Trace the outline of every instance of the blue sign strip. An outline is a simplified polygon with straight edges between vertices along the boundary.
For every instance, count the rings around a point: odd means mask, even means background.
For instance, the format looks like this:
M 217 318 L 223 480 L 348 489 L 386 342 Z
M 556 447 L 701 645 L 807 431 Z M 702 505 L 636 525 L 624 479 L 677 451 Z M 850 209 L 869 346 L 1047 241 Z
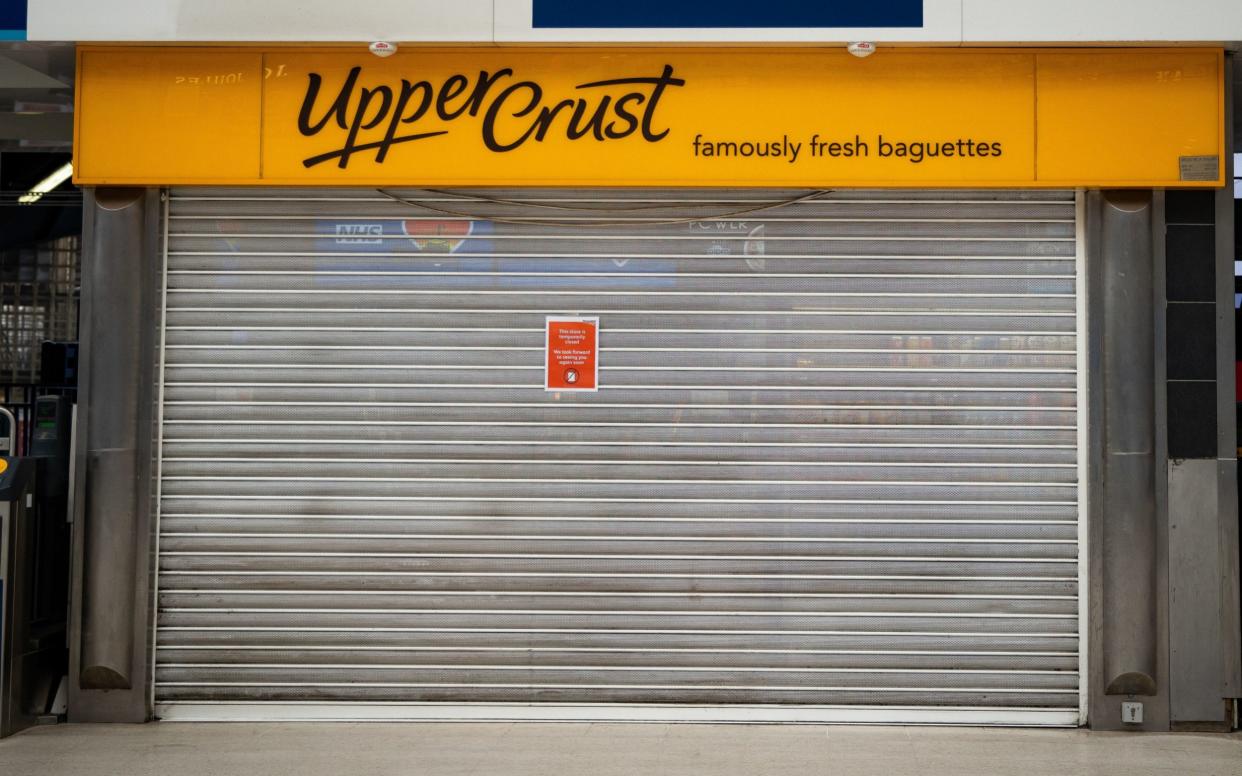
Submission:
M 533 0 L 533 28 L 878 28 L 921 28 L 924 24 L 923 0 Z
M 22 40 L 26 39 L 27 21 L 27 0 L 0 0 L 0 40 Z

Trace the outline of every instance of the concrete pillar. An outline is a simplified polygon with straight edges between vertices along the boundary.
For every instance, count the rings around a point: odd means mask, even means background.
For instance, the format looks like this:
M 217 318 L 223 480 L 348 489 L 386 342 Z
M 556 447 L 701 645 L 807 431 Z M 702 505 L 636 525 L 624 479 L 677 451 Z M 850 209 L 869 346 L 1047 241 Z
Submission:
M 1161 670 L 1163 601 L 1161 522 L 1163 494 L 1156 473 L 1164 479 L 1157 420 L 1164 413 L 1156 377 L 1164 362 L 1157 358 L 1158 313 L 1157 256 L 1154 236 L 1155 202 L 1151 191 L 1093 191 L 1088 200 L 1091 312 L 1092 392 L 1090 454 L 1094 456 L 1095 478 L 1092 497 L 1091 622 L 1092 667 L 1090 689 L 1092 726 L 1101 729 L 1120 728 L 1120 703 L 1132 697 L 1144 703 L 1147 729 L 1167 728 L 1167 700 L 1163 699 Z
M 1105 407 L 1104 474 L 1104 572 L 1103 577 L 1106 692 L 1111 695 L 1154 695 L 1156 691 L 1156 542 L 1157 538 L 1155 478 L 1155 347 L 1151 194 L 1144 192 L 1105 194 L 1103 212 L 1103 314 L 1104 318 L 1103 387 Z
M 74 591 L 71 624 L 70 716 L 74 721 L 143 721 L 149 717 L 147 655 L 150 627 L 151 470 L 157 324 L 158 260 L 160 202 L 158 191 L 143 189 L 101 189 L 86 192 L 81 320 L 81 362 L 74 541 Z

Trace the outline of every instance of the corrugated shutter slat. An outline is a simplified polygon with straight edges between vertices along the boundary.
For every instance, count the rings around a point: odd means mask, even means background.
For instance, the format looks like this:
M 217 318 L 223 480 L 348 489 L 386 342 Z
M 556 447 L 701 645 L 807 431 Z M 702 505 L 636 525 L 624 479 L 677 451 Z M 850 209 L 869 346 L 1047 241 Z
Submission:
M 1077 232 L 1072 192 L 832 192 L 718 191 L 399 192 L 404 203 L 376 191 L 180 189 L 170 195 L 162 429 L 156 699 L 164 707 L 241 703 L 796 705 L 921 711 L 939 709 L 1073 714 L 1079 709 Z M 545 315 L 600 315 L 602 388 L 597 394 L 550 394 L 541 388 Z

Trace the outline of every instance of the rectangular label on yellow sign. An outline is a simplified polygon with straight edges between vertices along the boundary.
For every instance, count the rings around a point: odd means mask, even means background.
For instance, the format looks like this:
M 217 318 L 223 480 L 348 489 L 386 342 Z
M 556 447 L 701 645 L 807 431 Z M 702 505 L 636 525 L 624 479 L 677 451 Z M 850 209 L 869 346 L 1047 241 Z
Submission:
M 802 187 L 864 186 L 975 187 L 1070 185 L 1150 186 L 1220 185 L 1223 133 L 1223 53 L 1216 49 L 1100 52 L 886 50 L 862 60 L 836 49 L 407 49 L 389 58 L 339 49 L 255 51 L 89 48 L 80 58 L 77 175 L 78 183 L 484 186 L 493 185 L 789 186 Z M 1184 180 L 1184 158 L 1218 158 L 1215 180 Z M 142 143 L 133 143 L 123 127 L 134 129 Z

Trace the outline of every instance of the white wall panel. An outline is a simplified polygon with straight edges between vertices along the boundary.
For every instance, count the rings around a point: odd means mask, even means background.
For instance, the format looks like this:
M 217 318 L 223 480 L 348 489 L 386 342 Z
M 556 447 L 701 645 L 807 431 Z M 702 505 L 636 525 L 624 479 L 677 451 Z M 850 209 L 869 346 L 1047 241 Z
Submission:
M 39 0 L 30 4 L 29 40 L 113 41 L 344 41 L 401 40 L 491 42 L 493 0 L 357 0 L 348 3 L 337 0 L 110 0 Z
M 1057 0 L 963 0 L 963 39 L 969 42 L 1059 42 L 1236 41 L 1242 39 L 1242 2 L 1236 0 Z
M 85 2 L 81 0 L 31 0 L 28 5 L 28 40 L 173 40 L 175 4 L 166 0 L 100 0 L 96 2 Z
M 265 39 L 264 30 L 278 40 L 310 40 L 314 41 L 363 40 L 489 41 L 492 37 L 492 0 L 456 0 L 450 3 L 443 0 L 366 0 L 362 2 L 343 2 L 339 0 L 217 0 L 183 0 L 177 19 L 177 34 L 180 39 L 245 40 Z

